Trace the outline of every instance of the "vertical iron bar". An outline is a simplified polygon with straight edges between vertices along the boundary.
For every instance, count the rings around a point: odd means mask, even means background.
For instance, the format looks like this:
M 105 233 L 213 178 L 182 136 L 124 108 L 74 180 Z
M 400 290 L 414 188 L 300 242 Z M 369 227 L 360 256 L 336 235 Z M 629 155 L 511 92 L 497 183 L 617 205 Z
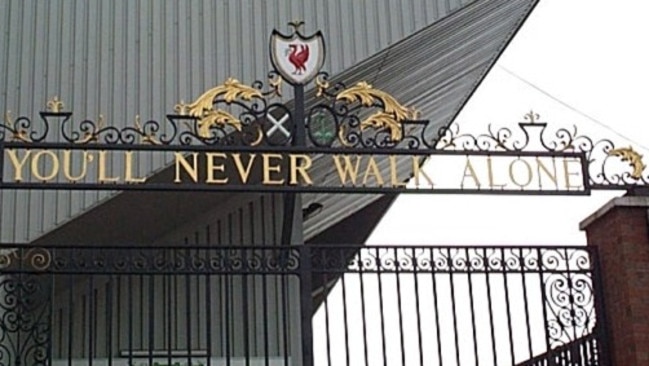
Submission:
M 0 139 L 0 185 L 3 181 L 4 167 L 4 145 L 5 143 L 4 138 L 2 139 Z
M 168 364 L 172 364 L 172 334 L 174 333 L 172 330 L 174 325 L 173 318 L 173 308 L 172 297 L 174 293 L 173 288 L 175 280 L 172 274 L 170 273 L 165 276 L 165 290 L 164 297 L 166 301 L 164 301 L 165 305 L 165 310 L 167 322 L 166 326 L 167 330 L 166 334 L 167 362 Z M 167 258 L 167 263 L 171 264 L 173 259 L 171 257 L 174 252 L 173 250 L 166 250 L 165 255 Z
M 529 305 L 527 293 L 527 287 L 526 272 L 525 263 L 523 255 L 523 248 L 519 248 L 519 252 L 521 267 L 521 274 L 523 286 L 523 294 L 525 317 L 527 330 L 528 350 L 529 354 L 529 358 L 533 358 L 532 336 L 530 319 L 529 312 Z
M 401 352 L 401 356 L 402 366 L 405 366 L 406 362 L 405 347 L 405 339 L 403 321 L 403 313 L 401 297 L 402 293 L 401 291 L 400 272 L 400 268 L 398 250 L 395 246 L 393 249 L 395 265 L 396 273 L 397 302 L 398 308 L 399 334 Z
M 98 348 L 97 342 L 98 328 L 97 324 L 98 320 L 97 301 L 98 298 L 97 289 L 94 289 L 94 276 L 91 276 L 92 288 L 93 288 L 91 301 L 92 305 L 90 308 L 90 315 L 92 327 L 91 335 L 92 339 L 90 351 L 91 357 L 94 359 L 97 355 L 97 346 Z
M 507 263 L 505 257 L 505 253 L 507 249 L 501 249 L 501 256 L 503 267 L 504 286 L 505 292 L 505 303 L 506 307 L 507 319 L 508 330 L 510 350 L 511 360 L 512 363 L 515 363 L 515 354 L 513 340 L 513 332 L 511 311 L 510 307 L 509 294 L 509 290 L 507 270 Z
M 117 338 L 116 341 L 118 352 L 122 345 L 123 340 L 122 335 L 122 311 L 123 313 L 122 306 L 122 276 L 117 274 L 116 298 L 117 309 L 116 316 L 116 320 L 117 330 L 116 334 Z
M 263 299 L 262 304 L 262 308 L 263 316 L 262 314 L 263 321 L 262 328 L 263 326 L 264 342 L 263 346 L 264 348 L 264 362 L 265 366 L 269 366 L 270 361 L 269 340 L 269 336 L 268 321 L 269 323 L 268 314 L 268 299 L 267 278 L 269 274 L 262 274 L 262 295 Z
M 187 360 L 188 364 L 192 365 L 192 334 L 191 301 L 191 280 L 189 274 L 185 274 L 184 278 L 185 282 L 185 295 L 186 299 L 185 308 L 186 335 L 187 355 Z M 186 263 L 191 263 L 191 253 L 189 248 L 185 249 Z
M 551 346 L 549 337 L 548 332 L 548 325 L 547 302 L 545 287 L 544 275 L 543 254 L 540 247 L 536 249 L 539 262 L 539 272 L 540 288 L 542 300 L 543 320 L 543 325 L 544 337 L 546 344 L 546 352 L 550 351 Z M 554 250 L 553 248 L 549 250 Z
M 366 304 L 365 299 L 364 278 L 363 273 L 364 265 L 361 257 L 363 250 L 361 247 L 358 254 L 359 258 L 359 276 L 360 288 L 361 304 L 362 320 L 363 342 L 363 347 L 365 363 L 365 366 L 369 366 L 369 362 L 368 358 L 369 354 L 367 340 L 368 342 L 367 331 Z
M 248 266 L 247 251 L 246 249 L 241 249 L 242 264 L 244 272 L 242 275 L 242 282 L 241 291 L 243 306 L 243 322 L 244 324 L 243 335 L 245 362 L 245 366 L 250 366 L 250 328 L 249 309 L 248 305 L 249 301 L 248 275 L 250 270 Z M 239 217 L 239 243 L 241 246 L 245 245 L 244 240 L 244 213 L 242 208 L 238 209 Z M 249 215 L 251 220 L 253 216 L 251 212 Z M 252 232 L 250 236 L 254 235 Z
M 74 276 L 70 275 L 68 277 L 69 284 L 68 285 L 69 296 L 68 311 L 68 326 L 67 343 L 68 349 L 67 348 L 68 357 L 68 366 L 72 366 L 73 352 L 73 338 L 74 330 L 73 328 L 74 324 L 73 320 L 74 312 L 74 299 L 73 295 L 75 291 L 75 285 L 74 280 L 75 280 Z
M 494 366 L 498 364 L 497 348 L 496 341 L 494 325 L 493 312 L 492 294 L 491 287 L 490 272 L 489 261 L 487 255 L 487 249 L 483 247 L 483 252 L 485 267 L 485 278 L 487 290 L 487 306 L 489 313 L 489 324 L 490 328 L 491 338 Z
M 329 274 L 326 270 L 322 273 L 323 279 L 324 312 L 325 322 L 325 342 L 327 362 L 327 366 L 332 366 L 331 353 L 331 342 L 330 325 L 329 302 L 329 296 L 327 296 L 329 290 L 328 286 L 329 278 Z M 325 250 L 321 250 L 322 258 L 321 263 L 326 263 L 326 259 Z
M 313 366 L 313 357 L 312 310 L 312 261 L 310 247 L 306 245 L 301 245 L 300 266 L 300 282 L 301 312 L 302 348 L 303 366 Z
M 139 295 L 139 299 L 138 303 L 139 307 L 139 348 L 143 349 L 145 342 L 145 327 L 146 321 L 144 303 L 145 298 L 144 283 L 144 275 L 140 274 L 137 278 L 139 283 L 139 291 L 137 291 Z
M 459 340 L 458 333 L 457 314 L 457 310 L 455 293 L 454 274 L 453 261 L 451 255 L 451 249 L 447 247 L 447 255 L 449 266 L 449 282 L 451 294 L 451 305 L 454 334 L 456 364 L 459 365 L 461 364 L 460 359 Z
M 473 270 L 471 261 L 469 253 L 469 248 L 465 248 L 467 264 L 468 274 L 467 272 L 468 279 L 469 295 L 471 318 L 471 323 L 473 340 L 474 350 L 474 354 L 476 366 L 480 366 L 480 359 L 478 351 L 478 342 L 476 326 L 475 311 L 475 305 L 473 293 L 473 285 L 472 278 Z
M 234 342 L 230 342 L 231 337 L 233 340 L 235 331 L 234 326 L 232 317 L 230 314 L 234 314 L 234 299 L 232 286 L 233 275 L 227 274 L 226 277 L 226 297 L 225 301 L 226 311 L 225 322 L 226 320 L 226 347 L 227 357 L 226 362 L 227 366 L 231 366 L 231 360 L 232 354 L 235 348 Z M 233 215 L 228 213 L 227 230 L 228 243 L 230 246 L 234 242 L 233 237 Z M 231 250 L 226 256 L 226 267 L 229 274 L 233 272 L 232 262 L 230 256 L 235 254 L 235 250 Z
M 148 310 L 149 314 L 148 337 L 148 349 L 149 363 L 152 364 L 153 362 L 154 336 L 155 313 L 154 290 L 154 277 L 151 273 L 149 276 L 149 292 Z
M 230 312 L 230 304 L 231 300 L 230 295 L 230 275 L 226 274 L 225 277 L 225 305 L 224 303 L 225 309 L 225 345 L 226 365 L 229 366 L 231 365 L 231 353 L 230 340 L 231 336 L 230 331 L 230 323 L 231 319 Z M 230 262 L 229 257 L 230 256 L 226 255 L 226 267 L 229 272 L 230 269 Z
M 211 366 L 212 352 L 212 335 L 211 337 L 212 329 L 211 331 L 212 323 L 212 310 L 211 301 L 212 297 L 211 288 L 211 279 L 212 277 L 210 269 L 212 269 L 208 263 L 208 272 L 205 276 L 205 301 L 206 321 L 206 325 L 205 329 L 206 335 L 207 366 Z M 209 224 L 206 228 L 206 243 L 209 248 L 212 244 L 211 239 L 210 227 Z M 205 252 L 206 252 L 206 259 L 210 260 L 210 255 L 211 251 L 208 247 Z
M 591 257 L 591 269 L 592 277 L 594 282 L 595 294 L 596 328 L 595 334 L 597 335 L 597 347 L 599 351 L 597 357 L 597 361 L 601 363 L 602 366 L 612 366 L 612 360 L 608 346 L 609 342 L 608 323 L 604 299 L 603 278 L 601 271 L 601 265 L 599 259 L 599 253 L 596 247 L 587 247 L 586 250 L 588 250 Z
M 185 282 L 186 305 L 185 313 L 186 329 L 187 335 L 186 333 L 187 356 L 188 364 L 192 364 L 192 330 L 191 305 L 191 284 L 190 275 L 186 273 L 185 278 Z
M 53 335 L 54 323 L 54 304 L 55 282 L 54 274 L 50 274 L 47 278 L 50 284 L 48 297 L 47 318 L 47 336 L 46 364 L 49 366 L 53 357 L 53 347 L 54 339 Z M 0 159 L 2 159 L 2 155 L 0 155 Z M 0 153 L 2 152 L 0 149 Z
M 347 299 L 345 273 L 341 273 L 342 291 L 343 316 L 344 328 L 345 353 L 346 357 L 346 365 L 349 366 L 350 364 L 350 358 L 349 335 L 349 324 L 348 320 L 347 303 L 348 305 Z M 324 296 L 327 296 L 326 292 Z
M 87 295 L 82 295 L 82 299 L 81 324 L 81 354 L 80 358 L 85 358 L 87 346 L 86 344 L 87 340 L 87 329 L 86 331 L 87 323 L 86 325 L 87 319 Z
M 195 305 L 196 325 L 195 329 L 196 333 L 196 338 L 195 342 L 196 346 L 196 349 L 200 349 L 202 342 L 201 323 L 201 312 L 200 314 L 201 306 L 201 281 L 200 283 L 201 276 L 198 274 L 199 270 L 195 270 L 195 275 L 191 277 L 192 280 L 195 285 Z M 207 265 L 203 262 L 204 259 L 199 248 L 194 250 L 196 256 L 199 263 L 204 263 L 205 267 L 201 267 L 204 271 Z M 200 246 L 199 234 L 197 230 L 195 233 L 195 242 L 196 246 Z
M 287 304 L 288 296 L 287 290 L 288 282 L 288 275 L 282 275 L 281 287 L 282 321 L 282 332 L 283 342 L 284 362 L 284 366 L 289 366 L 289 360 L 288 333 L 289 329 L 288 320 L 288 308 Z M 288 264 L 284 263 L 281 265 L 285 266 Z
M 107 330 L 106 328 L 107 336 L 106 349 L 108 361 L 108 366 L 113 366 L 113 349 L 112 345 L 113 337 L 112 330 L 113 332 L 113 304 L 112 306 L 113 294 L 112 290 L 113 282 L 113 276 L 109 275 L 108 282 L 106 285 L 106 300 L 105 304 L 106 310 L 106 322 Z
M 19 254 L 19 272 L 17 276 L 18 280 L 17 287 L 17 293 L 20 299 L 24 296 L 27 276 L 23 271 L 23 263 L 25 256 L 24 249 L 20 247 Z M 22 362 L 22 349 L 21 332 L 19 327 L 16 333 L 16 366 L 21 366 Z M 22 319 L 24 310 L 22 306 L 18 305 L 16 308 L 16 319 Z
M 245 272 L 242 276 L 242 287 L 241 287 L 243 307 L 243 338 L 244 346 L 245 366 L 250 366 L 250 332 L 250 321 L 249 317 L 248 296 L 248 275 L 247 260 L 246 256 L 247 252 L 245 249 L 242 249 L 242 258 Z
M 418 339 L 419 365 L 423 366 L 424 362 L 423 351 L 423 344 L 421 324 L 421 320 L 420 299 L 419 295 L 418 272 L 418 265 L 416 253 L 414 246 L 411 250 L 412 255 L 413 267 L 413 274 L 415 298 L 416 314 L 417 333 Z
M 269 366 L 270 362 L 269 348 L 268 309 L 268 301 L 267 278 L 271 273 L 266 273 L 262 275 L 262 312 L 263 312 L 262 316 L 263 320 L 262 322 L 264 341 L 263 348 L 264 346 L 264 365 Z M 260 198 L 261 232 L 261 241 L 264 245 L 268 245 L 266 231 L 266 220 L 265 197 L 263 194 Z M 272 257 L 274 253 L 270 252 L 269 255 Z M 263 249 L 262 251 L 262 258 L 263 256 Z
M 439 305 L 438 298 L 436 277 L 437 273 L 436 263 L 434 259 L 435 253 L 435 248 L 429 248 L 431 260 L 431 276 L 433 293 L 434 301 L 433 305 L 434 309 L 433 310 L 435 314 L 435 319 L 436 337 L 437 345 L 438 361 L 440 366 L 443 366 L 442 347 L 439 313 Z M 441 256 L 441 250 L 440 253 Z
M 211 299 L 212 295 L 211 290 L 211 275 L 206 273 L 205 280 L 205 300 L 206 322 L 206 328 L 205 326 L 206 336 L 207 366 L 211 366 L 212 350 L 212 335 L 211 337 L 212 329 L 212 317 L 211 310 L 212 312 Z
M 128 336 L 127 334 L 128 340 L 128 358 L 129 364 L 133 364 L 133 353 L 132 355 L 133 347 L 133 317 L 132 313 L 133 305 L 133 286 L 132 281 L 133 275 L 127 275 L 128 282 L 127 287 L 128 285 L 128 292 L 127 296 L 128 308 L 127 315 L 128 313 Z
M 57 358 L 63 358 L 64 352 L 64 346 L 63 341 L 64 343 L 63 330 L 63 309 L 59 308 L 58 311 L 58 333 L 57 337 L 58 341 L 57 343 L 58 347 L 57 352 Z
M 381 333 L 382 351 L 383 362 L 384 366 L 387 366 L 386 336 L 385 333 L 385 319 L 383 299 L 382 278 L 382 264 L 380 258 L 379 248 L 377 247 L 375 250 L 375 257 L 376 263 L 378 284 L 379 298 L 380 322 Z

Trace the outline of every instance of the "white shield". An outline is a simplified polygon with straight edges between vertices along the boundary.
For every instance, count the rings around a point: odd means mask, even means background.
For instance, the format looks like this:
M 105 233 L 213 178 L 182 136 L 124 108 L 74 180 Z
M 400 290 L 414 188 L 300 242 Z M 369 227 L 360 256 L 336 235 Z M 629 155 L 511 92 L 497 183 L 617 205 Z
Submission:
M 288 82 L 294 85 L 302 85 L 311 81 L 317 74 L 323 65 L 324 59 L 324 42 L 321 32 L 318 32 L 312 36 L 307 38 L 303 37 L 298 31 L 287 37 L 274 30 L 270 40 L 270 50 L 272 63 L 276 71 Z

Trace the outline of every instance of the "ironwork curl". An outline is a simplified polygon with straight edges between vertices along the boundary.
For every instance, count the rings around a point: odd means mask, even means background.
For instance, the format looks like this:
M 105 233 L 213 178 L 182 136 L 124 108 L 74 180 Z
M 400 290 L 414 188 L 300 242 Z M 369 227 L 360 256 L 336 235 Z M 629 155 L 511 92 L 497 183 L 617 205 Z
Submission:
M 546 324 L 550 346 L 554 348 L 571 342 L 592 333 L 596 323 L 594 293 L 592 285 L 592 279 L 589 274 L 571 273 L 555 273 L 544 276 L 544 283 L 547 314 Z
M 50 323 L 48 310 L 50 305 L 49 288 L 39 275 L 22 274 L 5 275 L 0 278 L 0 317 L 0 339 L 2 346 L 0 350 L 0 365 L 28 364 L 33 365 L 46 365 L 47 352 L 50 341 Z

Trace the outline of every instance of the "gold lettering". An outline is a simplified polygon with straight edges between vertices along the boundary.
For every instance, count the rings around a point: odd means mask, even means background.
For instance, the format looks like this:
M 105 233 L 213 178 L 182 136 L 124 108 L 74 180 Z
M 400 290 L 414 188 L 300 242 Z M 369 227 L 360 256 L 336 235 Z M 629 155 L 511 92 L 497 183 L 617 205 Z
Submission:
M 538 180 L 539 184 L 539 188 L 542 188 L 542 176 L 541 172 L 544 171 L 547 176 L 554 184 L 556 189 L 558 186 L 558 181 L 557 176 L 556 161 L 552 158 L 552 172 L 543 164 L 541 160 L 537 157 L 536 159 L 537 165 Z
M 13 166 L 15 171 L 14 179 L 17 183 L 23 180 L 23 174 L 22 170 L 32 151 L 27 150 L 23 159 L 22 160 L 18 159 L 16 151 L 12 149 L 8 149 L 7 151 L 9 159 Z
M 581 177 L 581 170 L 578 172 L 570 171 L 569 168 L 569 163 L 579 163 L 580 168 L 581 166 L 581 160 L 579 159 L 570 159 L 564 158 L 563 161 L 565 180 L 565 187 L 568 191 L 572 188 L 582 189 L 583 187 L 581 184 L 577 185 L 572 185 L 570 179 L 571 176 Z
M 348 175 L 351 182 L 355 186 L 358 175 L 361 157 L 356 155 L 356 162 L 353 166 L 351 161 L 350 156 L 346 155 L 342 156 L 345 164 L 343 166 L 339 159 L 341 156 L 339 155 L 333 155 L 335 165 L 341 184 L 346 184 Z
M 527 186 L 531 183 L 533 177 L 532 169 L 526 160 L 520 159 L 522 158 L 517 158 L 509 164 L 509 174 L 510 178 L 513 183 L 521 188 L 521 189 Z M 527 180 L 523 183 L 519 182 L 514 173 L 516 162 L 521 162 L 525 166 L 527 173 Z
M 435 186 L 434 185 L 432 179 L 428 176 L 426 172 L 421 169 L 421 164 L 419 161 L 420 156 L 412 156 L 412 162 L 413 176 L 415 183 L 415 184 L 418 188 L 420 185 L 420 177 L 424 177 L 427 182 L 430 186 L 431 188 Z
M 195 152 L 191 154 L 193 160 L 191 165 L 185 158 L 183 154 L 178 152 L 174 153 L 175 159 L 175 176 L 174 183 L 181 183 L 180 172 L 180 167 L 182 167 L 187 175 L 189 175 L 193 182 L 196 183 L 198 180 L 198 153 Z
M 507 184 L 499 184 L 495 183 L 493 171 L 492 161 L 491 156 L 487 156 L 487 165 L 488 175 L 489 185 L 491 189 L 498 188 L 502 190 L 506 185 Z
M 82 151 L 81 166 L 81 173 L 77 176 L 72 176 L 72 156 L 70 150 L 65 150 L 63 153 L 63 169 L 64 177 L 68 180 L 72 182 L 76 182 L 81 180 L 85 178 L 87 174 L 87 163 L 93 161 L 93 155 L 86 151 Z
M 207 163 L 207 172 L 206 183 L 227 184 L 228 180 L 228 177 L 221 178 L 217 179 L 214 175 L 215 171 L 221 172 L 225 172 L 225 164 L 216 164 L 215 159 L 218 158 L 225 159 L 226 155 L 223 153 L 217 153 L 209 152 L 206 153 Z
M 363 181 L 363 185 L 367 186 L 367 182 L 370 175 L 374 176 L 374 180 L 375 180 L 378 186 L 383 186 L 384 182 L 377 164 L 373 156 L 370 156 L 364 175 Z
M 397 171 L 398 173 L 398 168 L 396 159 L 397 157 L 393 155 L 391 155 L 387 158 L 389 159 L 390 167 L 390 174 L 391 186 L 394 187 L 405 187 L 406 183 L 399 181 Z
M 124 179 L 126 183 L 143 183 L 146 181 L 146 177 L 144 177 L 138 178 L 133 176 L 133 164 L 132 159 L 133 153 L 132 151 L 128 151 L 126 152 L 125 153 L 125 177 Z
M 56 154 L 48 150 L 41 150 L 34 154 L 32 159 L 31 164 L 32 175 L 37 179 L 43 181 L 48 181 L 54 179 L 58 173 L 60 165 L 59 160 Z M 51 168 L 49 174 L 46 175 L 42 175 L 38 168 L 40 159 L 42 155 L 46 155 L 50 157 L 52 161 L 50 166 Z M 47 164 L 44 164 L 46 169 L 47 169 Z
M 307 155 L 303 154 L 299 154 L 295 155 L 291 154 L 290 157 L 290 168 L 291 166 L 290 175 L 290 184 L 294 185 L 298 184 L 298 180 L 297 176 L 298 172 L 306 185 L 313 185 L 313 181 L 309 176 L 307 170 L 312 166 L 312 162 L 311 158 Z M 298 159 L 300 159 L 304 162 L 302 165 L 298 165 Z
M 108 177 L 107 174 L 106 160 L 106 156 L 108 152 L 104 150 L 100 151 L 99 152 L 99 157 L 98 176 L 98 180 L 100 183 L 109 182 L 117 182 L 119 179 L 119 177 Z
M 263 184 L 274 185 L 280 185 L 284 183 L 285 179 L 275 180 L 271 178 L 271 172 L 281 172 L 281 165 L 271 165 L 271 159 L 282 159 L 282 154 L 262 154 L 263 168 Z
M 246 184 L 250 174 L 253 163 L 256 157 L 256 154 L 250 154 L 250 159 L 249 157 L 248 163 L 244 169 L 241 159 L 241 154 L 236 153 L 232 155 L 235 166 L 239 174 L 241 182 L 244 184 Z
M 466 178 L 469 177 L 473 179 L 475 187 L 476 186 L 479 190 L 480 186 L 480 183 L 474 168 L 469 158 L 470 157 L 467 157 L 463 175 L 460 185 L 463 189 L 465 184 L 464 183 Z

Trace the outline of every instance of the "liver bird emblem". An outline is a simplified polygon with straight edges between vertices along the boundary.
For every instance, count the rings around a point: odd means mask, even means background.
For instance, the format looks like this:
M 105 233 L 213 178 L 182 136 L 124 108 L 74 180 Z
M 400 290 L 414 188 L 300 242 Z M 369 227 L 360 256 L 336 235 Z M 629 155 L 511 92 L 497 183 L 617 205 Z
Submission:
M 308 44 L 290 44 L 287 52 L 289 53 L 288 57 L 289 61 L 295 68 L 293 72 L 294 75 L 299 75 L 303 74 L 306 70 L 306 62 L 308 61 L 309 57 L 310 48 Z
M 270 51 L 272 64 L 275 71 L 287 82 L 292 85 L 304 85 L 313 80 L 323 65 L 325 49 L 323 36 L 319 31 L 307 37 L 298 30 L 304 23 L 299 21 L 289 23 L 293 30 L 292 34 L 283 34 L 276 30 L 273 31 L 270 40 Z

